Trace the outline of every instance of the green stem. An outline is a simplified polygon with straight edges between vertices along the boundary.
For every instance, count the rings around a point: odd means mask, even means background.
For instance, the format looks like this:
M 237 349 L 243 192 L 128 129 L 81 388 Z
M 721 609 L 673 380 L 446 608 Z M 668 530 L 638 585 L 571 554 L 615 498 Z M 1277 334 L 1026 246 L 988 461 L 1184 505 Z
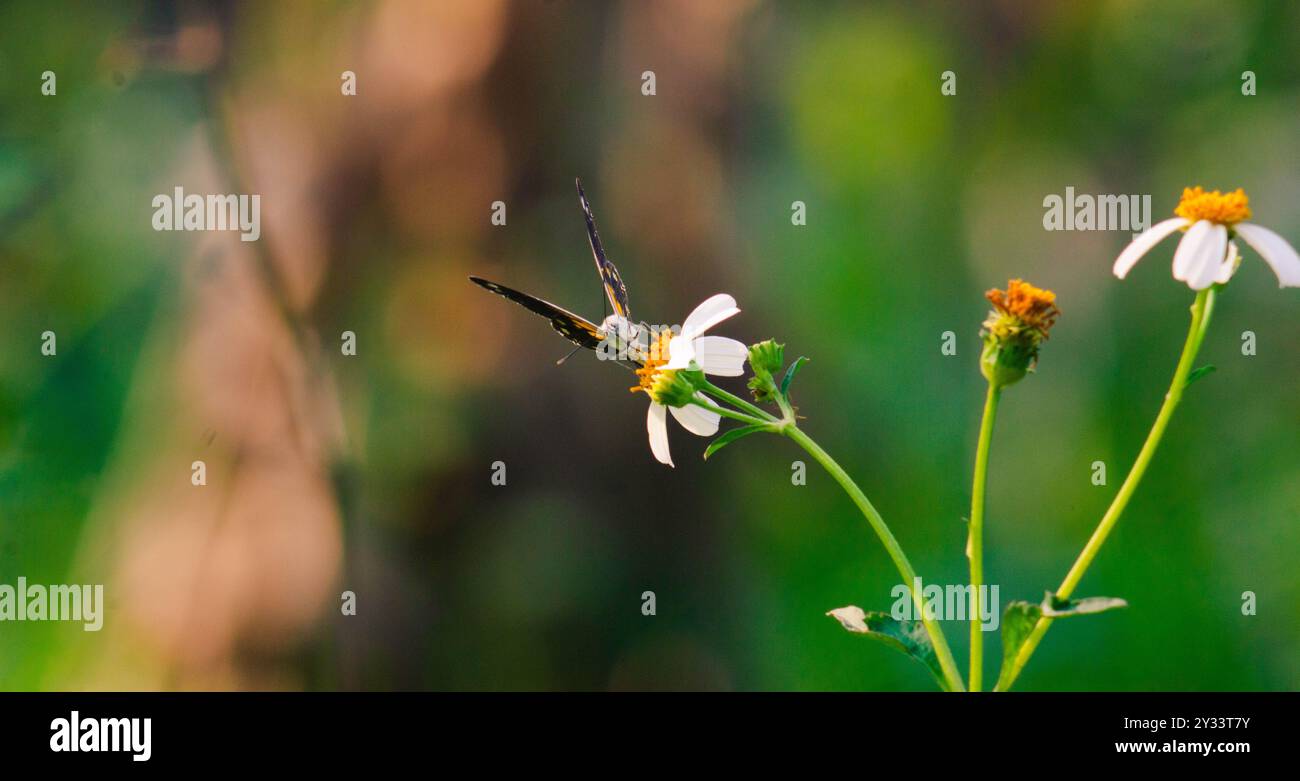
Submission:
M 965 687 L 949 646 L 938 623 L 926 613 L 921 594 L 915 589 L 916 574 L 900 545 L 877 510 L 857 485 L 831 456 L 799 428 L 791 422 L 781 426 L 781 432 L 795 441 L 819 462 L 836 480 L 855 503 L 882 542 L 912 595 L 914 603 L 940 663 L 948 689 L 952 691 L 963 691 Z
M 719 405 L 715 405 L 706 401 L 702 401 L 698 398 L 693 398 L 689 403 L 715 413 L 721 416 L 729 418 L 749 424 L 767 425 L 770 421 L 749 416 Z
M 1154 455 L 1172 416 L 1181 399 L 1194 361 L 1204 339 L 1214 305 L 1215 295 L 1211 287 L 1199 292 L 1191 308 L 1192 318 L 1187 338 L 1171 384 L 1159 413 L 1137 458 L 1120 489 L 1090 538 L 1057 590 L 1055 596 L 1067 600 L 1080 581 L 1123 512 L 1141 480 Z M 1051 618 L 1041 616 L 1008 670 L 1004 670 L 995 689 L 1001 691 L 1009 689 L 1033 653 L 1052 622 Z
M 705 379 L 700 387 L 705 392 L 715 396 L 753 415 L 769 422 L 774 422 L 778 419 L 755 405 L 742 398 L 714 385 Z
M 772 393 L 782 413 L 782 419 L 793 424 L 796 420 L 796 415 L 792 406 L 786 396 L 782 393 L 773 384 Z
M 972 692 L 980 691 L 982 684 L 983 660 L 983 627 L 981 619 L 981 588 L 983 584 L 983 524 L 985 504 L 985 495 L 990 447 L 1001 391 L 1000 385 L 990 380 L 979 436 L 976 455 L 969 524 L 969 537 L 968 554 L 970 562 L 970 582 L 972 593 L 970 624 L 970 658 L 969 687 Z

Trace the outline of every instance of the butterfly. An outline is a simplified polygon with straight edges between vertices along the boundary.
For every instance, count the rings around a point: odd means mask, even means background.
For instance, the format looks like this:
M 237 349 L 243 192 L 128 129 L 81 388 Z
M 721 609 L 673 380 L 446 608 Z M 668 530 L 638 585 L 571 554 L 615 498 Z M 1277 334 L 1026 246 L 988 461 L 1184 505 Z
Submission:
M 630 311 L 627 289 L 616 267 L 607 257 L 599 237 L 591 208 L 579 179 L 574 179 L 584 216 L 591 250 L 607 299 L 614 312 L 614 316 L 599 325 L 552 303 L 483 278 L 471 275 L 470 281 L 547 319 L 554 330 L 579 348 L 597 350 L 603 341 L 613 333 L 634 341 L 638 328 L 630 324 Z M 632 364 L 641 362 L 630 358 Z

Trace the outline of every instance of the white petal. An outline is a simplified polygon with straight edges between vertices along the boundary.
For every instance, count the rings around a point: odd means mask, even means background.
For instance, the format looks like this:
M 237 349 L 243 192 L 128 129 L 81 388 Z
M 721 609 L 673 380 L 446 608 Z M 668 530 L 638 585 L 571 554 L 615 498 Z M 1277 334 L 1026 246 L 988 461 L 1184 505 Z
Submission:
M 720 322 L 740 312 L 732 296 L 720 293 L 711 297 L 695 308 L 686 319 L 682 325 L 683 334 L 698 336 Z
M 697 358 L 695 340 L 687 336 L 674 336 L 669 343 L 669 360 L 664 369 L 683 369 L 688 368 L 691 362 Z
M 1200 244 L 1188 270 L 1187 283 L 1194 290 L 1201 290 L 1211 286 L 1218 275 L 1226 257 L 1227 243 L 1227 228 L 1219 224 L 1213 224 Z
M 734 339 L 717 336 L 704 336 L 694 340 L 693 348 L 696 362 L 705 373 L 721 376 L 740 376 L 744 374 L 744 364 L 748 355 L 748 346 Z
M 716 433 L 719 427 L 720 415 L 695 405 L 688 405 L 681 407 L 670 407 L 669 409 L 675 419 L 688 431 L 699 436 L 711 436 Z M 699 393 L 696 398 L 704 398 Z
M 1180 240 L 1176 248 L 1173 260 L 1173 275 L 1176 280 L 1187 282 L 1189 269 L 1197 251 L 1207 235 L 1212 224 L 1207 221 L 1201 220 L 1191 226 Z
M 1227 256 L 1218 273 L 1214 281 L 1219 284 L 1226 284 L 1235 272 L 1237 266 L 1240 259 L 1240 255 L 1235 242 L 1229 241 L 1228 246 Z
M 1186 282 L 1193 289 L 1202 289 L 1211 283 L 1225 257 L 1227 237 L 1226 229 L 1221 225 L 1200 219 L 1191 227 L 1180 242 L 1173 258 L 1173 278 Z
M 1188 224 L 1186 219 L 1179 217 L 1162 221 L 1153 226 L 1134 239 L 1121 253 L 1114 263 L 1113 272 L 1118 278 L 1123 279 L 1140 258 L 1144 255 L 1161 240 L 1176 230 Z
M 1239 223 L 1235 227 L 1236 232 L 1269 264 L 1278 278 L 1280 287 L 1300 287 L 1300 255 L 1285 239 L 1269 229 L 1250 223 Z
M 661 463 L 673 466 L 670 454 L 666 418 L 666 406 L 651 402 L 647 417 L 647 429 L 649 437 L 649 443 L 654 457 Z

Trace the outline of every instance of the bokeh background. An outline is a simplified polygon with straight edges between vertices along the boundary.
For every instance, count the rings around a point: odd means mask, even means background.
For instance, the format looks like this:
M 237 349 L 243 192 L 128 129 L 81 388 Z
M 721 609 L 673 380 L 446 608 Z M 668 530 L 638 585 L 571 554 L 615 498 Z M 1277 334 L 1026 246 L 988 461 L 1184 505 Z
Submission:
M 749 341 L 774 336 L 812 359 L 794 386 L 807 429 L 863 484 L 929 582 L 961 583 L 973 450 L 984 387 L 976 366 L 985 290 L 1017 275 L 1057 291 L 1064 314 L 1033 377 L 1006 393 L 992 454 L 986 568 L 1003 599 L 1036 599 L 1058 583 L 1124 476 L 1159 405 L 1183 339 L 1191 293 L 1168 276 L 1169 241 L 1122 283 L 1108 271 L 1128 232 L 1045 232 L 1042 199 L 1052 193 L 1152 193 L 1154 220 L 1169 214 L 1183 185 L 1247 189 L 1258 221 L 1300 243 L 1300 5 L 1281 1 L 764 3 L 750 2 L 385 2 L 3 4 L 0 24 L 0 583 L 104 583 L 108 605 L 103 632 L 57 623 L 0 624 L 2 689 L 931 689 L 922 667 L 842 629 L 823 612 L 848 603 L 888 610 L 897 576 L 880 546 L 837 486 L 787 440 L 752 437 L 703 462 L 704 441 L 673 428 L 674 470 L 653 462 L 644 435 L 645 397 L 628 394 L 629 376 L 584 354 L 555 366 L 570 346 L 531 315 L 467 283 L 475 272 L 599 318 L 602 305 L 571 180 L 581 175 L 638 317 L 675 323 L 712 292 L 732 292 L 745 310 L 721 332 Z M 1294 689 L 1300 686 L 1300 291 L 1283 290 L 1252 252 L 1218 307 L 1201 359 L 1219 368 L 1189 391 L 1147 479 L 1078 593 L 1126 597 L 1129 610 L 1057 624 L 1019 682 L 1021 689 Z M 233 233 L 154 233 L 151 198 L 180 184 L 189 192 L 262 194 L 262 240 L 242 244 Z M 947 626 L 959 658 L 965 658 L 966 625 Z M 790 484 L 794 459 L 809 461 L 807 486 Z M 191 462 L 207 462 L 207 486 L 191 486 Z M 356 332 L 358 355 L 341 356 L 340 333 Z M 40 94 L 42 71 L 57 72 L 57 96 Z M 357 73 L 357 96 L 340 95 L 342 71 Z M 357 593 L 357 616 L 340 615 L 342 591 Z M 944 70 L 957 73 L 957 96 L 939 94 Z M 957 356 L 940 354 L 942 332 L 958 334 Z M 657 616 L 641 615 L 642 591 L 657 593 Z M 506 462 L 507 486 L 491 485 L 491 462 Z M 1109 486 L 1090 482 L 1095 460 L 1107 462 Z M 57 333 L 57 356 L 40 354 L 43 331 Z M 794 200 L 807 203 L 807 226 L 790 224 Z M 1257 96 L 1242 96 L 1243 70 L 1257 74 Z M 1257 594 L 1258 615 L 1242 616 L 1242 592 Z M 1240 354 L 1245 330 L 1257 334 L 1258 355 Z M 507 225 L 490 224 L 495 200 L 507 203 Z M 656 95 L 641 94 L 643 71 L 655 71 Z

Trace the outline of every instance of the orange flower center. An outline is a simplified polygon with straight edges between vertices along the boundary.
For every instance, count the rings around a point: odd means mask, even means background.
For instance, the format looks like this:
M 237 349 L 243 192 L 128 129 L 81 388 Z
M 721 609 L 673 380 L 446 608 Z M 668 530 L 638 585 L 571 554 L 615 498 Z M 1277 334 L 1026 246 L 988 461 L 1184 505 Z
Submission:
M 649 393 L 663 365 L 669 361 L 669 343 L 674 335 L 671 329 L 666 328 L 655 333 L 643 359 L 643 365 L 635 371 L 639 384 L 630 388 L 631 392 L 645 391 Z
M 1036 287 L 1019 279 L 1011 279 L 1006 290 L 993 289 L 986 292 L 986 297 L 1000 314 L 1016 319 L 1025 327 L 1039 331 L 1045 337 L 1061 313 L 1055 304 L 1056 296 L 1054 292 Z
M 1250 218 L 1249 198 L 1241 188 L 1225 194 L 1217 190 L 1207 192 L 1199 186 L 1184 189 L 1181 200 L 1175 211 L 1176 215 L 1192 221 L 1205 220 L 1224 225 L 1230 226 Z

